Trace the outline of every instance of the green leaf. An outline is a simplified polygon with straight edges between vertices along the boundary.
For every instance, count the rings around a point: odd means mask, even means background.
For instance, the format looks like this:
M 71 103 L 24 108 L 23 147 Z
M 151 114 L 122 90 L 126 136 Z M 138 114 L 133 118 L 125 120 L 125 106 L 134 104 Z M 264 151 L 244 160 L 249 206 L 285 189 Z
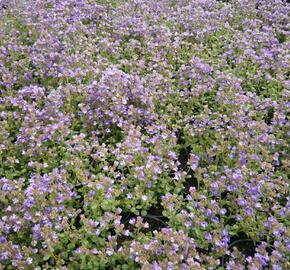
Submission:
M 44 261 L 46 261 L 50 259 L 51 258 L 51 254 L 46 254 L 43 258 Z

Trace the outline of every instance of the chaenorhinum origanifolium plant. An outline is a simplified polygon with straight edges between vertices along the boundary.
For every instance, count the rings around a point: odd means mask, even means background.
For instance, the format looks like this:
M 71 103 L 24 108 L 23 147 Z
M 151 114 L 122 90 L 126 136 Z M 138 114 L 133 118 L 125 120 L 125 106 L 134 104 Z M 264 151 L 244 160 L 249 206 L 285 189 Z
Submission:
M 285 270 L 290 268 L 289 121 L 290 105 L 289 4 L 282 0 L 236 0 L 228 1 L 206 0 L 161 1 L 145 0 L 100 1 L 94 0 L 0 0 L 0 269 L 45 269 L 76 270 L 80 269 L 207 270 Z

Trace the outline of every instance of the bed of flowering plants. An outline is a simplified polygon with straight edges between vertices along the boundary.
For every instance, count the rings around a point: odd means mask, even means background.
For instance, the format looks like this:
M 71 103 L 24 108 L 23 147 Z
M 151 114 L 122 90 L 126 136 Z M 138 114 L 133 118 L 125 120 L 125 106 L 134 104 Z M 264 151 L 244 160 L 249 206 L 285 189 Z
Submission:
M 204 0 L 0 0 L 0 269 L 108 270 L 112 269 L 175 270 L 235 270 L 290 269 L 290 198 L 289 191 L 290 87 L 289 20 L 290 4 L 281 0 L 236 0 L 228 1 Z

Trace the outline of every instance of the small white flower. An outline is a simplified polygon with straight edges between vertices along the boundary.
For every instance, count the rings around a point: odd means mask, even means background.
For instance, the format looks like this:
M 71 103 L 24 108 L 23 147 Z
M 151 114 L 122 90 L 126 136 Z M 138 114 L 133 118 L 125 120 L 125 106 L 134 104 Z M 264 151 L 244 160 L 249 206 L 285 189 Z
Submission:
M 106 253 L 108 256 L 112 256 L 114 252 L 113 249 L 110 248 L 106 250 Z
M 31 257 L 28 257 L 26 261 L 28 265 L 32 264 L 33 260 Z

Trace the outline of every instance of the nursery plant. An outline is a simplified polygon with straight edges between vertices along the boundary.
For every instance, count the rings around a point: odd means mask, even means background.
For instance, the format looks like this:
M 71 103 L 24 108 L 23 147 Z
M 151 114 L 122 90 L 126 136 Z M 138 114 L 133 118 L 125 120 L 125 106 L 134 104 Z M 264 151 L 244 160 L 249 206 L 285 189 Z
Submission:
M 0 269 L 91 270 L 127 269 L 158 270 L 260 270 L 264 269 L 281 270 L 290 269 L 290 230 L 289 159 L 290 75 L 289 1 L 277 0 L 235 0 L 227 1 L 205 0 L 0 0 Z

